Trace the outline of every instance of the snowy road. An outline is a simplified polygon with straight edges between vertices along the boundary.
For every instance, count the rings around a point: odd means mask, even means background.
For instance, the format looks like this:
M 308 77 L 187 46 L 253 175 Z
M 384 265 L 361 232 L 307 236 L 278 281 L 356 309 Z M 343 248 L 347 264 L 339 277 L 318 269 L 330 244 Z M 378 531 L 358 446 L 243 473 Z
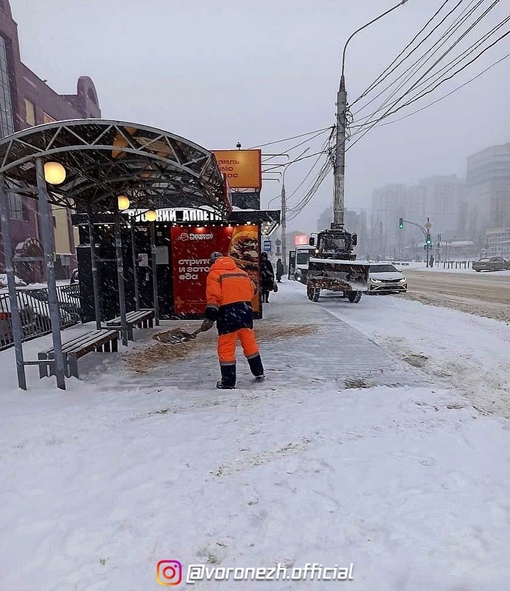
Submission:
M 482 414 L 496 414 L 510 419 L 510 327 L 508 323 L 461 313 L 441 306 L 425 306 L 403 299 L 403 295 L 393 296 L 372 296 L 363 298 L 358 306 L 362 306 L 362 311 L 328 302 L 320 304 L 329 311 L 360 331 L 397 357 L 417 368 L 438 384 L 453 389 L 464 396 Z
M 510 276 L 507 271 L 502 275 L 498 273 L 477 273 L 472 271 L 461 273 L 451 273 L 442 271 L 403 269 L 408 279 L 408 292 L 406 298 L 428 304 L 439 305 L 499 320 L 510 321 Z
M 283 566 L 291 570 L 314 562 L 326 568 L 354 564 L 353 580 L 342 584 L 354 591 L 508 591 L 510 512 L 510 432 L 507 419 L 510 382 L 509 325 L 395 297 L 366 297 L 357 305 L 338 300 L 307 302 L 303 285 L 285 282 L 265 310 L 265 319 L 257 324 L 269 379 L 255 388 L 247 379 L 246 365 L 240 361 L 241 388 L 227 393 L 213 389 L 217 373 L 212 331 L 187 357 L 171 359 L 137 377 L 129 363 L 111 354 L 97 354 L 84 361 L 83 381 L 69 380 L 68 392 L 58 392 L 52 382 L 30 376 L 28 393 L 16 391 L 12 350 L 0 353 L 3 383 L 0 395 L 0 585 L 1 591 L 157 591 L 156 564 L 162 560 L 180 560 L 185 570 L 190 563 L 223 568 Z M 423 377 L 423 385 L 383 387 L 339 382 L 350 354 L 342 337 L 343 322 L 381 344 L 395 360 Z M 327 591 L 342 583 L 318 580 L 229 581 L 196 581 L 196 589 L 216 590 Z M 139 351 L 152 344 L 154 330 L 140 332 Z M 302 335 L 296 327 L 304 324 L 317 328 Z M 180 376 L 185 365 L 189 382 L 183 387 Z M 328 346 L 315 347 L 324 334 L 328 335 Z M 274 340 L 271 326 L 282 331 Z M 36 341 L 26 347 L 38 350 Z

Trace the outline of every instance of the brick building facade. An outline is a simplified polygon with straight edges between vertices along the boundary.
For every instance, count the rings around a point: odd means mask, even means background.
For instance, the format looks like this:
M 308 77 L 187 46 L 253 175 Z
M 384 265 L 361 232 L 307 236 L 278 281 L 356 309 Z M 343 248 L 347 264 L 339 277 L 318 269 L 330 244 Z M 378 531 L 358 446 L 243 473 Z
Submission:
M 19 37 L 17 24 L 13 19 L 9 0 L 0 0 L 0 137 L 4 137 L 25 128 L 53 121 L 102 117 L 96 90 L 92 79 L 84 75 L 78 79 L 76 94 L 61 95 L 56 92 L 21 61 Z M 11 232 L 14 249 L 19 245 L 18 251 L 27 256 L 35 256 L 39 241 L 39 234 L 37 216 L 37 200 L 27 199 L 11 194 L 9 198 Z M 55 220 L 55 250 L 57 254 L 56 269 L 61 278 L 69 277 L 74 264 L 75 249 L 73 229 L 70 220 L 69 212 L 54 208 L 53 213 Z M 42 269 L 33 264 L 16 267 L 16 272 L 31 281 L 40 281 L 44 279 Z M 4 265 L 2 240 L 0 235 L 0 270 Z M 31 251 L 22 253 L 23 249 Z

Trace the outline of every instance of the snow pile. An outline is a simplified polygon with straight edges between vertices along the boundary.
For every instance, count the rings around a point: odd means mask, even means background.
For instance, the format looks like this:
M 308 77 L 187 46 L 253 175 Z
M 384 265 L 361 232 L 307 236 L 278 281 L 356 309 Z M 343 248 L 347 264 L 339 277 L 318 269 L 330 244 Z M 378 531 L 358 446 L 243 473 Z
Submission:
M 325 357 L 342 350 L 342 334 L 331 341 L 331 351 L 313 349 L 314 335 L 261 343 L 268 377 L 267 383 L 227 392 L 213 389 L 217 371 L 212 330 L 203 337 L 211 346 L 188 359 L 170 361 L 143 377 L 127 374 L 112 354 L 91 359 L 83 381 L 69 380 L 66 393 L 55 390 L 53 381 L 29 379 L 30 392 L 16 391 L 12 350 L 0 353 L 0 368 L 5 379 L 0 396 L 0 504 L 0 588 L 4 591 L 121 591 L 157 590 L 156 565 L 160 560 L 179 560 L 183 565 L 202 564 L 211 567 L 304 567 L 308 562 L 330 567 L 353 564 L 353 580 L 345 583 L 352 591 L 481 591 L 507 591 L 510 574 L 508 555 L 510 464 L 509 424 L 495 414 L 506 409 L 501 399 L 489 408 L 495 416 L 482 416 L 471 404 L 481 408 L 501 392 L 491 381 L 481 395 L 476 375 L 481 366 L 500 377 L 502 389 L 510 374 L 503 348 L 508 351 L 509 326 L 391 297 L 364 298 L 357 306 L 341 300 L 309 303 L 303 285 L 286 282 L 273 297 L 259 326 L 280 325 L 284 331 L 286 314 L 334 332 L 335 315 L 388 347 L 438 383 L 430 387 L 341 387 Z M 326 590 L 339 584 L 326 581 L 233 581 L 196 582 L 197 590 Z M 175 387 L 176 364 L 186 363 L 195 368 L 188 389 Z M 298 388 L 294 374 L 311 377 Z M 449 366 L 452 376 L 439 375 L 439 369 Z M 152 342 L 150 330 L 138 349 Z M 32 354 L 39 348 L 33 341 L 26 346 Z M 247 368 L 239 362 L 243 381 Z

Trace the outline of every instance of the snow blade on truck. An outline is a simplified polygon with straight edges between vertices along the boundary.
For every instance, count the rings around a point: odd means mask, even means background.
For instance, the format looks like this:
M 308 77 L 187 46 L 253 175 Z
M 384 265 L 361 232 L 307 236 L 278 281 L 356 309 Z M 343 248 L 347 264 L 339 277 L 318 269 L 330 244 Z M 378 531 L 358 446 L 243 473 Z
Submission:
M 368 291 L 369 264 L 345 260 L 314 258 L 310 258 L 308 267 L 307 286 L 307 296 L 313 301 L 318 301 L 321 289 L 333 291 L 341 291 L 351 302 L 356 303 L 361 299 L 362 292 Z

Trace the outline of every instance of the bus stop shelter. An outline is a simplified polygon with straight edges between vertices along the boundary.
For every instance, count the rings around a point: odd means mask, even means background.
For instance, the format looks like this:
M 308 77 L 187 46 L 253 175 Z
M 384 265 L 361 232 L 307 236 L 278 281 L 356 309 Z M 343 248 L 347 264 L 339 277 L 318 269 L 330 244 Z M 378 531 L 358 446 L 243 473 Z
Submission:
M 39 364 L 34 360 L 25 360 L 23 352 L 23 328 L 17 303 L 9 215 L 9 193 L 38 200 L 40 230 L 47 273 L 48 294 L 57 387 L 65 390 L 65 371 L 60 328 L 60 313 L 57 297 L 53 252 L 53 230 L 51 204 L 94 216 L 100 214 L 114 214 L 122 342 L 127 345 L 127 330 L 122 261 L 121 212 L 127 207 L 144 212 L 148 219 L 157 209 L 177 207 L 207 208 L 226 218 L 231 210 L 227 184 L 212 153 L 187 139 L 156 128 L 118 121 L 92 119 L 58 122 L 36 126 L 0 139 L 0 211 L 8 286 L 11 302 L 12 324 L 18 382 L 20 389 L 26 389 L 25 366 Z M 94 226 L 90 225 L 96 325 L 100 326 L 100 317 L 96 275 L 94 271 Z

